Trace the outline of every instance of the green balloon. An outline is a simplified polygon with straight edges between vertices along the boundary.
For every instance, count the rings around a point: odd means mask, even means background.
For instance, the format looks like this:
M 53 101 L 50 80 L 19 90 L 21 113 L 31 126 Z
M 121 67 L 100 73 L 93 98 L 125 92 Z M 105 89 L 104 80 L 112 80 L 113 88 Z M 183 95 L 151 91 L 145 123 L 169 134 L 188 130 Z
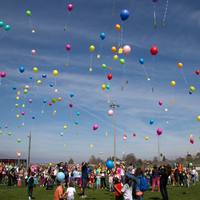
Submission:
M 10 25 L 6 25 L 5 27 L 5 31 L 9 31 L 10 29 Z
M 31 12 L 29 11 L 26 12 L 27 16 L 31 16 Z
M 189 163 L 189 167 L 192 167 L 194 165 L 191 163 Z
M 24 91 L 24 94 L 27 94 L 28 92 L 28 90 L 26 88 Z
M 194 92 L 195 91 L 195 87 L 193 86 L 191 86 L 190 89 L 191 92 Z
M 15 104 L 15 107 L 18 107 L 18 104 Z
M 56 99 L 54 98 L 52 98 L 52 103 L 55 103 L 56 101 Z
M 106 67 L 106 65 L 104 64 L 102 64 L 102 68 L 105 69 Z
M 8 134 L 10 137 L 11 133 L 11 132 L 9 132 Z
M 125 62 L 125 60 L 124 59 L 120 59 L 120 63 L 123 65 Z
M 110 89 L 110 86 L 108 85 L 105 86 L 107 87 L 105 88 Z
M 81 115 L 80 114 L 80 112 L 77 112 L 77 116 Z
M 4 26 L 4 22 L 2 21 L 0 21 L 0 27 L 3 27 Z
M 21 139 L 18 139 L 18 143 L 22 142 L 21 141 Z
M 9 171 L 14 168 L 12 167 L 14 166 L 9 165 L 11 166 L 8 167 Z

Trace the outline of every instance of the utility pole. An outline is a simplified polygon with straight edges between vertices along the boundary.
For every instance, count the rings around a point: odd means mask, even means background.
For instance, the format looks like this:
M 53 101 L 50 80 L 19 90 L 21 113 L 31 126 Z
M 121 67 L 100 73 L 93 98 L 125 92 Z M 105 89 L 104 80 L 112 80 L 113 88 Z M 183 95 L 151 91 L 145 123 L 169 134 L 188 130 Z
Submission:
M 110 108 L 114 108 L 114 166 L 116 166 L 116 131 L 115 118 L 115 109 L 116 105 L 118 107 L 120 106 L 118 105 L 114 102 L 110 105 Z
M 31 142 L 31 132 L 30 130 L 30 135 L 26 137 L 29 137 L 29 142 L 28 155 L 28 159 L 27 168 L 29 163 L 30 165 L 30 156 Z

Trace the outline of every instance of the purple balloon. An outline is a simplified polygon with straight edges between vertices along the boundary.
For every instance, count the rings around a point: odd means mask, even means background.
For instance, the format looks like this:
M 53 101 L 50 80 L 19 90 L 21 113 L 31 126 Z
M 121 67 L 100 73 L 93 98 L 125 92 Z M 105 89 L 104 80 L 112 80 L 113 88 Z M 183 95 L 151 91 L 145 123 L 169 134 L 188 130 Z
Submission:
M 73 8 L 73 5 L 71 4 L 68 5 L 68 9 L 70 12 Z
M 162 134 L 162 129 L 157 129 L 157 134 L 160 135 Z
M 5 129 L 6 128 L 9 126 L 5 125 Z
M 5 72 L 1 72 L 0 76 L 3 78 L 7 75 L 6 74 Z
M 159 0 L 153 0 L 154 3 L 158 1 Z
M 32 99 L 29 99 L 29 102 L 32 103 Z
M 96 123 L 93 127 L 93 131 L 94 130 L 98 129 L 98 125 Z
M 72 47 L 68 44 L 67 46 L 66 44 L 66 49 L 69 51 L 71 48 Z

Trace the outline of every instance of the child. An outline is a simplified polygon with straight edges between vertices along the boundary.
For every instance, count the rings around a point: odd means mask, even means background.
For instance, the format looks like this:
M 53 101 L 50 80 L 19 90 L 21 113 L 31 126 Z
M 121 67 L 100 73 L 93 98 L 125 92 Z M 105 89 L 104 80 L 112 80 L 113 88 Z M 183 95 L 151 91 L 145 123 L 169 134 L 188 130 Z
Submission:
M 18 177 L 18 186 L 22 186 L 22 179 L 23 177 L 22 170 L 21 170 Z
M 69 195 L 67 195 L 67 200 L 74 200 L 74 193 L 76 193 L 76 191 L 74 187 L 74 185 L 71 181 L 69 184 L 69 186 L 66 192 L 64 193 Z
M 111 193 L 111 189 L 112 190 L 114 191 L 113 178 L 113 173 L 110 173 L 109 176 L 109 189 Z
M 100 189 L 100 179 L 101 181 L 100 177 L 100 173 L 98 173 L 96 177 L 97 181 L 97 189 Z
M 35 175 L 36 182 L 38 185 L 38 172 L 36 170 Z
M 171 182 L 173 186 L 175 186 L 174 181 L 175 180 L 174 176 L 174 172 L 172 170 L 171 177 Z
M 32 196 L 32 194 L 33 188 L 36 183 L 36 181 L 34 177 L 34 172 L 31 172 L 31 174 L 27 181 L 28 185 L 28 194 L 29 200 L 31 200 Z
M 115 196 L 115 199 L 118 200 L 123 200 L 123 197 L 121 193 L 122 186 L 121 183 L 120 183 L 118 178 L 116 177 L 112 180 L 114 180 Z
M 186 187 L 189 188 L 190 188 L 189 181 L 190 183 L 188 171 L 185 171 L 186 181 Z
M 40 184 L 40 188 L 41 187 L 45 186 L 43 185 L 44 183 L 44 178 L 43 174 L 41 174 Z
M 196 182 L 199 182 L 199 175 L 197 170 L 196 173 Z
M 92 170 L 91 172 L 89 182 L 89 188 L 93 189 L 91 188 L 93 188 L 94 179 L 94 175 Z
M 73 183 L 73 185 L 75 181 L 73 172 L 71 172 L 70 181 L 70 183 Z
M 24 173 L 25 182 L 25 186 L 27 186 L 28 174 L 27 169 Z

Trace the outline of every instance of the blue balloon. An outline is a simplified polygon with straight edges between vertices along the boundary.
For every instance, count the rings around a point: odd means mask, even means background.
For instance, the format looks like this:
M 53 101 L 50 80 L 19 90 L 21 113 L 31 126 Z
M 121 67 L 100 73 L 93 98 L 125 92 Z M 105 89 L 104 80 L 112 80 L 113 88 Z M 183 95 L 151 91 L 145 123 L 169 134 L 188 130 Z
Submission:
M 176 166 L 176 163 L 173 164 Z
M 50 83 L 50 87 L 53 87 L 53 83 Z
M 171 163 L 168 164 L 171 166 Z
M 57 180 L 59 181 L 63 181 L 65 178 L 65 174 L 63 172 L 59 172 L 57 175 Z
M 141 59 L 139 60 L 140 64 L 144 64 L 144 59 L 143 58 L 139 58 Z
M 63 136 L 63 133 L 61 133 L 61 136 Z
M 75 121 L 75 124 L 78 124 L 78 121 Z
M 22 65 L 19 69 L 19 70 L 22 74 L 25 70 L 25 69 Z
M 110 160 L 109 159 L 106 163 L 106 167 L 109 169 L 112 169 L 114 167 L 114 163 Z
M 73 97 L 74 95 L 74 93 L 72 93 L 71 92 L 70 97 Z
M 43 74 L 42 77 L 45 78 L 48 76 L 45 74 Z
M 120 15 L 122 20 L 123 21 L 124 21 L 129 18 L 129 11 L 125 9 L 123 10 L 122 11 Z
M 30 76 L 30 79 L 32 79 L 32 76 Z
M 32 119 L 35 119 L 35 116 L 32 116 Z
M 150 121 L 150 124 L 153 124 L 154 122 L 154 120 L 152 118 Z
M 16 90 L 16 86 L 13 86 L 13 90 Z
M 77 165 L 75 165 L 75 168 L 77 168 Z
M 43 103 L 46 103 L 48 101 L 45 99 L 44 98 Z
M 0 128 L 1 130 L 1 125 Z
M 190 96 L 192 93 L 190 90 L 189 92 Z
M 100 36 L 101 39 L 104 40 L 106 36 L 105 33 L 101 33 Z

